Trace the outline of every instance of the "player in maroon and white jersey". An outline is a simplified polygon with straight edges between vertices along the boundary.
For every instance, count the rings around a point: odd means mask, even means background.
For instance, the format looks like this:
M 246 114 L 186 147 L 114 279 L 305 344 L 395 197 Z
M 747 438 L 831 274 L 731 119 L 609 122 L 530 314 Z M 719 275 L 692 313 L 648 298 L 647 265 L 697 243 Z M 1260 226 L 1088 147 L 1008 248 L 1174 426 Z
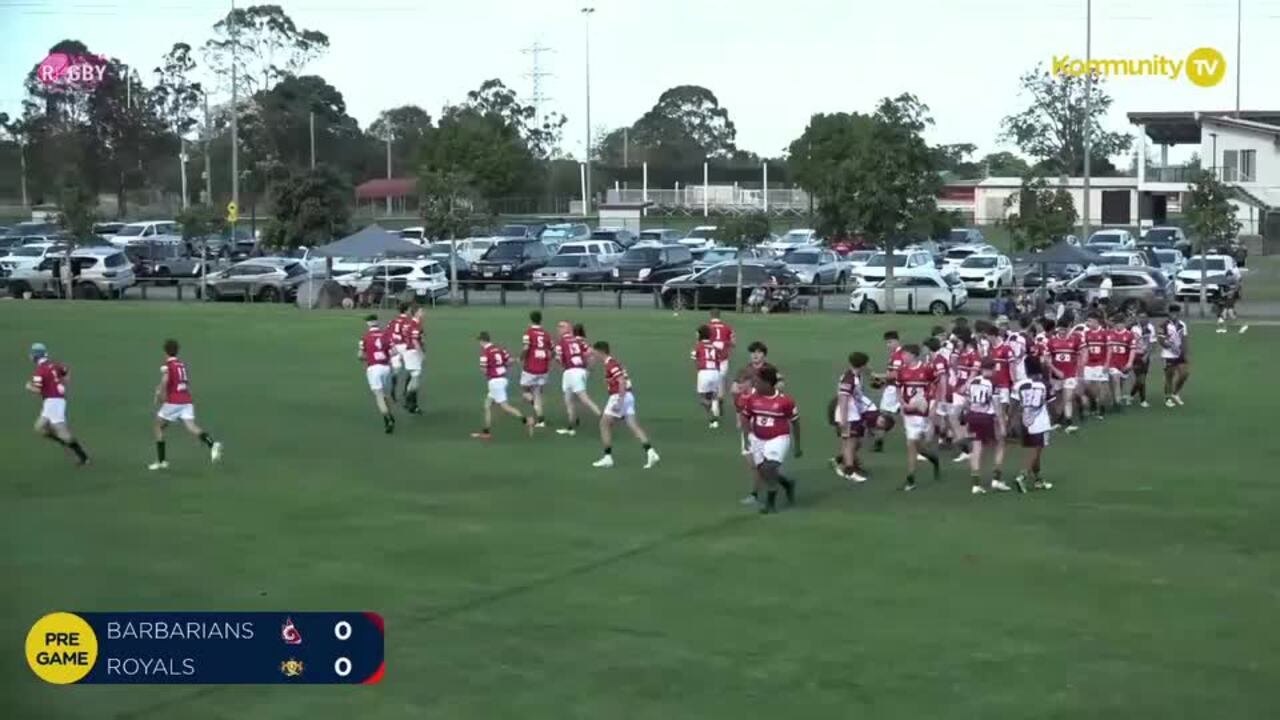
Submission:
M 1088 314 L 1084 335 L 1084 364 L 1083 377 L 1085 385 L 1085 393 L 1093 407 L 1096 418 L 1101 419 L 1105 414 L 1106 399 L 1110 389 L 1109 355 L 1110 351 L 1108 330 L 1104 327 L 1100 313 L 1096 311 Z
M 857 455 L 861 440 L 867 430 L 862 417 L 870 404 L 863 386 L 862 375 L 870 360 L 865 353 L 853 352 L 848 356 L 848 366 L 838 381 L 832 420 L 840 440 L 838 453 L 832 460 L 832 466 L 841 477 L 856 483 L 866 482 L 867 478 Z
M 398 306 L 398 314 L 387 323 L 385 330 L 388 339 L 390 351 L 389 356 L 391 371 L 388 394 L 393 401 L 397 398 L 402 379 L 407 390 L 408 379 L 404 361 L 404 353 L 408 350 L 405 335 L 406 326 L 411 321 L 410 314 L 410 304 L 402 301 Z
M 1141 310 L 1132 321 L 1129 329 L 1134 335 L 1134 355 L 1133 370 L 1134 380 L 1130 395 L 1138 400 L 1141 407 L 1148 408 L 1149 404 L 1147 398 L 1147 380 L 1150 368 L 1151 353 L 1158 344 L 1156 329 L 1145 310 Z
M 26 386 L 27 391 L 40 396 L 42 400 L 41 411 L 34 424 L 35 433 L 55 442 L 74 453 L 80 466 L 90 462 L 83 448 L 71 432 L 67 422 L 67 394 L 69 371 L 65 366 L 50 359 L 46 347 L 38 342 L 30 347 L 30 357 L 36 367 Z
M 1031 451 L 1027 458 L 1024 471 L 1015 478 L 1015 484 L 1020 492 L 1027 492 L 1026 475 L 1032 476 L 1032 489 L 1041 490 L 1052 489 L 1052 484 L 1041 478 L 1041 461 L 1044 448 L 1048 446 L 1052 427 L 1048 407 L 1050 390 L 1044 379 L 1043 369 L 1039 362 L 1033 359 L 1027 365 L 1028 377 L 1014 388 L 1014 400 L 1021 410 L 1023 446 Z
M 921 348 L 917 345 L 901 345 L 904 363 L 895 374 L 901 391 L 900 399 L 906 438 L 907 478 L 902 488 L 905 492 L 916 488 L 914 476 L 918 456 L 932 464 L 935 480 L 941 475 L 938 457 L 929 447 L 931 432 L 929 393 L 936 381 L 933 367 L 921 359 Z
M 749 424 L 752 458 L 757 467 L 766 492 L 765 502 L 759 511 L 765 515 L 776 511 L 777 490 L 780 485 L 785 490 L 789 506 L 795 502 L 795 483 L 781 475 L 782 464 L 789 450 L 798 458 L 802 456 L 798 407 L 792 398 L 777 389 L 778 376 L 776 370 L 767 368 L 760 370 L 757 380 L 757 392 L 747 398 L 745 409 Z
M 964 386 L 966 412 L 965 419 L 969 437 L 966 452 L 970 465 L 972 494 L 982 494 L 986 492 L 981 479 L 983 450 L 989 447 L 993 449 L 990 489 L 1006 492 L 1012 488 L 1004 483 L 1001 478 L 1005 444 L 1005 431 L 992 380 L 996 366 L 994 359 L 988 358 L 982 361 L 980 374 L 969 379 Z
M 209 449 L 211 461 L 217 463 L 223 455 L 223 445 L 216 441 L 196 423 L 188 372 L 184 363 L 178 358 L 179 344 L 176 340 L 170 339 L 164 342 L 165 361 L 161 369 L 161 379 L 155 390 L 155 402 L 158 407 L 154 428 L 157 460 L 148 466 L 150 470 L 162 470 L 168 468 L 166 453 L 165 430 L 171 422 L 181 421 L 192 436 L 197 438 Z
M 391 356 L 394 351 L 392 335 L 379 325 L 376 315 L 367 315 L 365 319 L 366 329 L 357 344 L 357 358 L 363 362 L 366 370 L 366 381 L 384 424 L 385 434 L 394 433 L 395 418 L 390 409 L 387 397 L 391 380 Z
M 566 321 L 559 321 L 557 325 L 558 340 L 555 349 L 555 355 L 563 370 L 562 377 L 562 385 L 567 417 L 566 427 L 556 429 L 557 434 L 574 436 L 579 423 L 576 407 L 579 403 L 599 418 L 602 412 L 587 393 L 588 362 L 590 357 L 590 347 L 586 340 L 584 327 L 580 324 L 575 327 Z
M 424 356 L 423 333 L 423 307 L 414 305 L 409 311 L 409 316 L 400 324 L 400 331 L 405 349 L 400 354 L 404 369 L 408 375 L 404 402 L 406 410 L 413 415 L 421 414 L 418 395 L 420 390 Z
M 1050 391 L 1057 395 L 1062 419 L 1066 426 L 1066 432 L 1071 433 L 1077 431 L 1078 427 L 1075 423 L 1075 413 L 1083 363 L 1084 347 L 1082 335 L 1073 332 L 1068 321 L 1054 325 L 1052 334 L 1046 343 L 1048 363 L 1047 367 L 1050 377 Z
M 480 367 L 486 381 L 486 395 L 483 407 L 484 426 L 480 432 L 471 433 L 473 438 L 487 440 L 492 439 L 492 407 L 496 405 L 507 414 L 520 419 L 530 435 L 533 435 L 534 418 L 525 416 L 520 410 L 511 405 L 508 399 L 508 374 L 512 359 L 510 353 L 505 349 L 491 341 L 490 333 L 483 331 L 478 334 L 477 339 L 480 345 Z
M 717 429 L 721 411 L 720 395 L 722 388 L 721 368 L 722 364 L 720 352 L 713 340 L 713 332 L 709 324 L 697 327 L 697 340 L 691 354 L 695 367 L 695 391 L 707 415 L 708 423 L 711 429 Z
M 933 425 L 933 436 L 941 439 L 945 446 L 950 447 L 953 440 L 949 420 L 951 413 L 952 372 L 951 363 L 947 355 L 943 353 L 941 341 L 934 335 L 924 341 L 926 360 L 934 370 L 935 384 L 930 389 L 930 418 Z
M 1124 384 L 1131 375 L 1134 356 L 1135 337 L 1127 325 L 1126 318 L 1120 314 L 1116 314 L 1110 321 L 1107 328 L 1109 351 L 1109 370 L 1111 393 L 1111 402 L 1115 405 L 1128 405 L 1132 399 L 1124 390 Z
M 521 393 L 524 400 L 533 406 L 536 421 L 534 427 L 545 427 L 545 420 L 543 400 L 543 390 L 550 370 L 551 360 L 554 353 L 551 336 L 542 326 L 542 313 L 536 310 L 529 313 L 530 324 L 522 337 L 522 368 L 520 380 Z
M 1190 376 L 1188 325 L 1180 318 L 1181 308 L 1177 303 L 1169 306 L 1169 314 L 1158 335 L 1165 376 L 1164 394 L 1166 407 L 1176 407 L 1184 404 L 1180 396 L 1181 390 Z
M 711 342 L 719 352 L 720 362 L 719 372 L 721 377 L 720 400 L 722 405 L 729 380 L 729 371 L 731 357 L 736 344 L 736 337 L 734 329 L 722 320 L 718 309 L 711 309 L 709 313 L 709 319 L 707 324 L 711 332 Z
M 955 349 L 952 356 L 952 387 L 950 420 L 953 436 L 960 444 L 960 451 L 953 460 L 958 463 L 968 460 L 967 444 L 963 441 L 969 436 L 964 417 L 964 410 L 968 400 L 965 389 L 967 383 L 981 374 L 982 359 L 978 353 L 971 329 L 965 326 L 955 330 L 953 344 Z
M 636 419 L 635 400 L 630 379 L 624 367 L 612 354 L 609 344 L 603 340 L 593 344 L 593 356 L 604 368 L 605 381 L 609 394 L 600 421 L 600 432 L 604 455 L 592 465 L 601 468 L 613 467 L 614 463 L 612 452 L 613 436 L 613 422 L 623 420 L 644 449 L 646 456 L 645 470 L 654 467 L 660 460 L 647 435 Z

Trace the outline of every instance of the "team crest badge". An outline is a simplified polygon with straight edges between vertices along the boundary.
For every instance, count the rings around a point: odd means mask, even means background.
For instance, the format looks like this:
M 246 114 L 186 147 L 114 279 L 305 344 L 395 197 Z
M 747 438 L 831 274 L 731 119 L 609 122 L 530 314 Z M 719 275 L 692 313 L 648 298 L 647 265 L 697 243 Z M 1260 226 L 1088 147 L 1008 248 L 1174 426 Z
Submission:
M 280 667 L 284 676 L 289 677 L 298 677 L 302 675 L 304 670 L 304 666 L 303 662 L 296 659 L 291 658 L 282 663 Z
M 287 618 L 283 626 L 282 625 L 281 635 L 283 642 L 287 645 L 300 645 L 303 641 L 300 633 L 293 622 L 291 618 Z

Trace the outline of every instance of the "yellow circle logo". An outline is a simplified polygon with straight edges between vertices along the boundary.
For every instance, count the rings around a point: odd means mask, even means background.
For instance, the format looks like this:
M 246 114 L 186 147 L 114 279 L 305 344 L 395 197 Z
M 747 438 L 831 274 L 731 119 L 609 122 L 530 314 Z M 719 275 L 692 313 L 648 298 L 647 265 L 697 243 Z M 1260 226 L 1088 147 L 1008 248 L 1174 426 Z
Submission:
M 94 631 L 86 621 L 75 614 L 64 612 L 55 612 L 42 617 L 32 627 L 27 636 L 25 646 L 27 662 L 34 673 L 44 681 L 54 684 L 68 684 L 77 682 L 90 672 L 96 661 L 98 653 L 98 643 Z
M 1211 87 L 1217 85 L 1225 76 L 1227 65 L 1225 58 L 1217 49 L 1204 47 L 1192 51 L 1186 59 L 1185 74 L 1191 82 L 1201 87 Z

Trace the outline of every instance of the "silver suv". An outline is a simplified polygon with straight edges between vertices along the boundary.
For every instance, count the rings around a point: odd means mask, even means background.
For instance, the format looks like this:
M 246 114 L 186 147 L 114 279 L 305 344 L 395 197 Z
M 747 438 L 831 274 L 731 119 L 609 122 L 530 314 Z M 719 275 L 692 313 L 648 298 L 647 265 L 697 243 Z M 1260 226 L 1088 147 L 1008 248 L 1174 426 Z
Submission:
M 121 249 L 113 247 L 91 247 L 74 250 L 71 255 L 72 281 L 76 297 L 91 299 L 110 298 L 119 298 L 126 289 L 136 284 L 136 277 L 132 264 Z M 41 296 L 61 296 L 61 265 L 66 255 L 49 255 L 36 267 L 16 269 L 8 279 L 9 293 L 14 297 Z
M 1144 311 L 1155 316 L 1166 313 L 1174 289 L 1171 280 L 1158 269 L 1147 267 L 1134 267 L 1115 266 L 1093 269 L 1067 283 L 1058 293 L 1087 306 L 1099 298 L 1103 277 L 1110 276 L 1113 282 L 1108 305 L 1112 308 L 1123 309 L 1127 311 Z

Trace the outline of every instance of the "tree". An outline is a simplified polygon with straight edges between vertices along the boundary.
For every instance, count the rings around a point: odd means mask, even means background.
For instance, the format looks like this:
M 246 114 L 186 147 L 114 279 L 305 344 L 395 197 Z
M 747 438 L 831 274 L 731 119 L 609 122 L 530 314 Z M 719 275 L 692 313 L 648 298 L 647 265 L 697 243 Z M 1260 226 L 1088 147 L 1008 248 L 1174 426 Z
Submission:
M 373 162 L 381 156 L 374 141 L 361 132 L 357 121 L 348 114 L 343 94 L 322 78 L 312 75 L 286 77 L 269 90 L 255 93 L 253 106 L 242 109 L 240 133 L 245 155 L 260 166 L 261 181 L 310 167 L 310 123 L 313 112 L 315 117 L 318 153 L 323 151 L 322 160 L 336 168 L 343 168 L 357 176 L 365 176 L 382 164 Z
M 217 76 L 230 80 L 233 59 L 243 95 L 248 98 L 255 90 L 267 90 L 277 81 L 294 74 L 328 49 L 329 41 L 326 35 L 316 30 L 299 29 L 279 5 L 256 5 L 232 10 L 213 26 L 215 36 L 205 44 L 206 60 Z
M 285 248 L 327 243 L 348 231 L 353 190 L 349 182 L 339 173 L 327 164 L 318 164 L 316 168 L 295 172 L 286 180 L 272 185 L 271 198 L 275 214 L 263 234 L 265 244 L 272 247 Z
M 175 44 L 163 58 L 160 66 L 154 69 L 156 84 L 152 96 L 157 115 L 164 120 L 179 140 L 179 160 L 181 176 L 182 206 L 185 210 L 189 203 L 185 157 L 185 137 L 197 124 L 195 112 L 203 97 L 203 89 L 200 83 L 191 81 L 190 76 L 197 66 L 191 55 L 191 46 L 181 42 Z
M 210 205 L 198 204 L 190 206 L 178 214 L 176 221 L 181 227 L 184 240 L 189 241 L 205 238 L 220 234 L 225 230 L 225 220 L 223 215 Z
M 520 103 L 514 90 L 508 89 L 499 79 L 491 79 L 484 82 L 478 89 L 469 92 L 464 107 L 490 121 L 505 127 L 519 137 L 534 158 L 542 160 L 549 159 L 559 145 L 562 127 L 568 120 L 556 112 L 538 119 L 535 106 Z
M 1211 247 L 1228 243 L 1237 237 L 1241 226 L 1231 201 L 1232 191 L 1210 170 L 1196 169 L 1192 174 L 1188 199 L 1183 211 L 1195 242 L 1197 253 L 1201 258 L 1200 301 L 1201 316 L 1204 316 L 1207 299 L 1206 281 L 1208 264 L 1204 259 Z
M 75 246 L 90 243 L 94 237 L 93 227 L 97 217 L 96 209 L 97 199 L 82 175 L 68 174 L 63 180 L 60 190 L 58 204 L 60 210 L 57 221 L 59 226 L 72 241 L 67 244 L 64 258 L 59 264 L 58 270 L 64 294 L 69 298 L 74 297 L 73 280 L 72 253 Z
M 1022 158 L 1010 152 L 1002 151 L 986 155 L 978 163 L 981 169 L 981 177 L 1020 177 L 1029 173 L 1031 169 L 1030 165 Z
M 389 134 L 393 147 L 393 155 L 410 159 L 418 157 L 422 146 L 433 127 L 433 121 L 429 113 L 415 105 L 405 105 L 383 111 L 375 121 L 368 128 L 367 134 L 380 144 L 385 143 Z
M 708 158 L 730 158 L 736 156 L 736 128 L 714 94 L 703 86 L 683 85 L 671 88 L 662 93 L 653 107 L 628 128 L 619 128 L 607 133 L 600 133 L 597 146 L 592 149 L 592 157 L 606 164 L 623 165 L 624 153 L 629 160 L 638 164 L 643 161 L 666 166 L 687 166 L 701 163 Z
M 1015 144 L 1025 154 L 1040 161 L 1040 169 L 1047 174 L 1082 175 L 1084 165 L 1084 144 L 1085 128 L 1090 128 L 1092 168 L 1099 174 L 1112 174 L 1115 170 L 1109 159 L 1129 150 L 1132 138 L 1127 133 L 1103 131 L 1101 123 L 1106 118 L 1113 100 L 1105 91 L 1101 77 L 1095 76 L 1092 85 L 1090 108 L 1086 113 L 1086 79 L 1082 76 L 1049 73 L 1040 65 L 1034 70 L 1023 75 L 1020 81 L 1023 93 L 1030 96 L 1030 104 L 1024 111 L 1003 118 L 1001 139 Z
M 457 172 L 441 172 L 427 169 L 419 173 L 420 208 L 424 223 L 424 232 L 427 237 L 450 241 L 451 248 L 449 265 L 451 301 L 457 302 L 457 257 L 456 239 L 469 235 L 471 211 L 474 206 L 474 197 L 469 178 Z
M 935 150 L 938 156 L 937 164 L 946 179 L 973 179 L 982 177 L 982 168 L 980 164 L 969 160 L 970 156 L 976 151 L 976 146 L 970 143 L 960 143 L 937 146 Z
M 1001 222 L 1011 231 L 1015 250 L 1038 250 L 1052 245 L 1057 239 L 1069 234 L 1074 227 L 1078 217 L 1071 194 L 1064 188 L 1049 189 L 1043 177 L 1033 176 L 1029 174 L 1023 175 L 1021 191 L 1005 200 L 1005 208 L 1017 206 L 1019 210 Z
M 735 310 L 741 313 L 743 300 L 743 256 L 742 249 L 753 246 L 765 241 L 770 236 L 770 223 L 767 215 L 761 212 L 754 212 L 749 214 L 730 216 L 718 226 L 715 235 L 716 239 L 720 244 L 738 249 L 735 300 Z

